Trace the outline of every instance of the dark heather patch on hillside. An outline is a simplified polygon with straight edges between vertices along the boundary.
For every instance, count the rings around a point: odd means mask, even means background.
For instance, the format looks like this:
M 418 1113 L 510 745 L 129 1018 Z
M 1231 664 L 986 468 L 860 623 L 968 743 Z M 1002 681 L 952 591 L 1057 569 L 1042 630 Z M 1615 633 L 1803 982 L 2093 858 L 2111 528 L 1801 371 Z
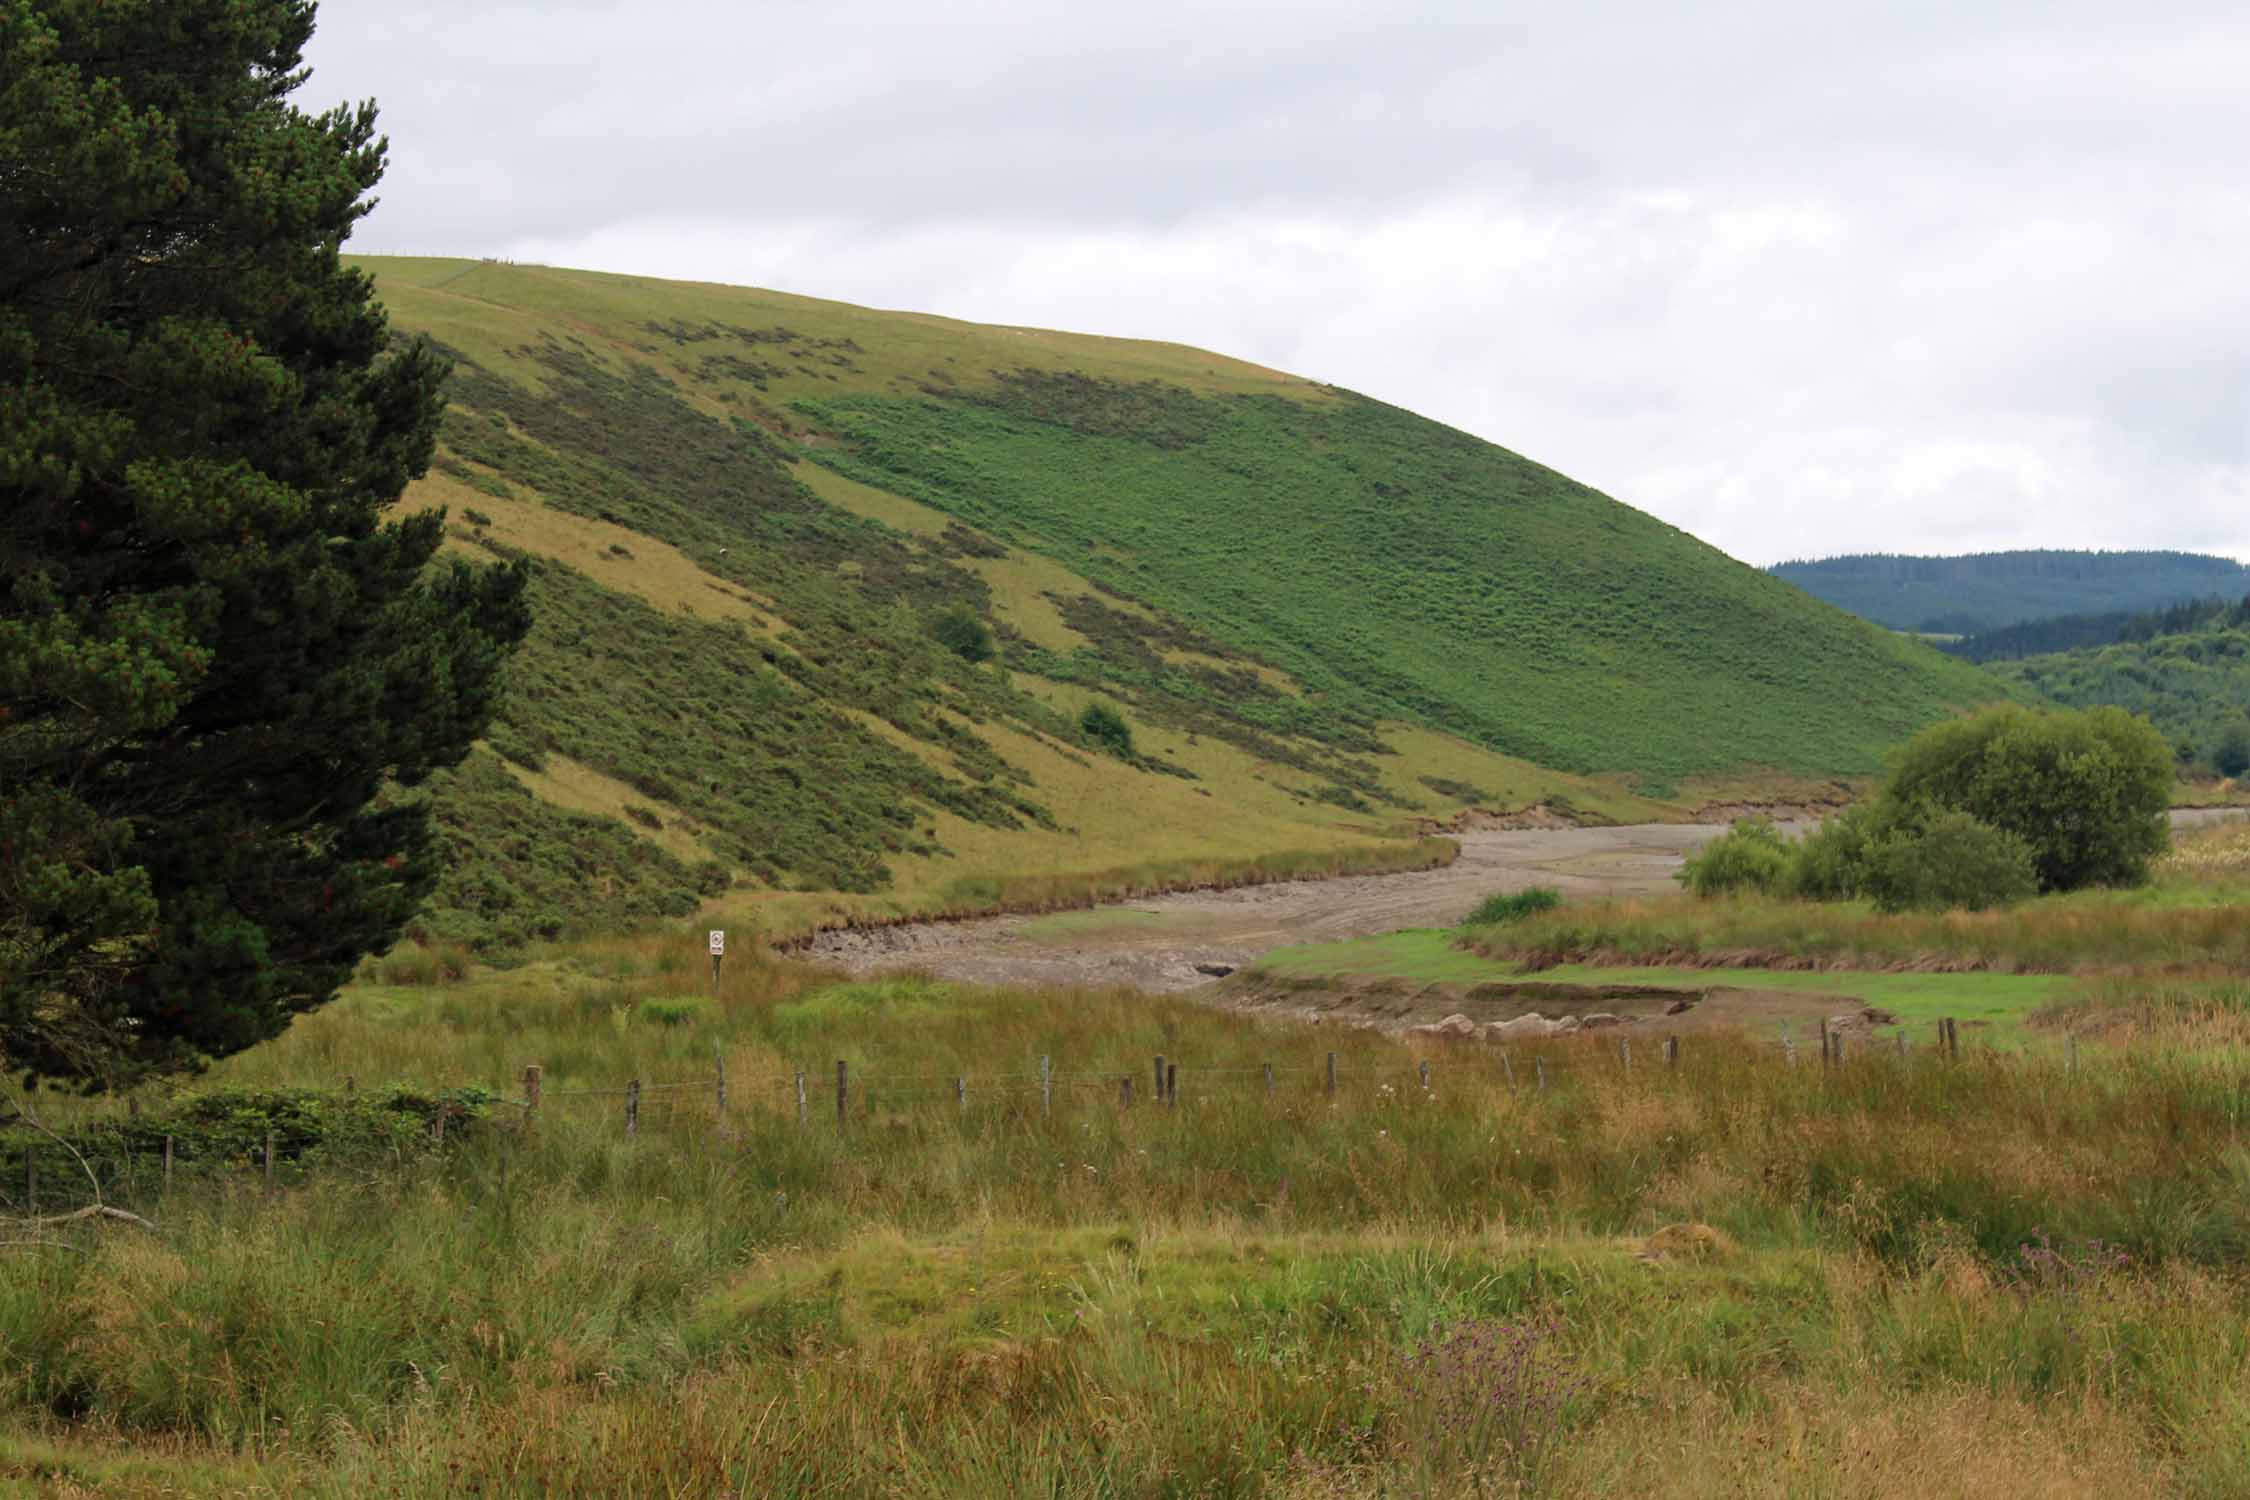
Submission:
M 1025 779 L 972 733 L 939 718 L 901 688 L 886 701 L 844 689 L 844 683 L 869 681 L 868 660 L 812 659 L 758 646 L 733 625 L 691 621 L 608 591 L 560 564 L 539 562 L 532 592 L 536 624 L 514 667 L 503 721 L 511 740 L 535 753 L 559 753 L 585 763 L 687 813 L 711 831 L 716 855 L 760 880 L 867 892 L 889 884 L 885 854 L 943 852 L 920 828 L 929 812 L 940 809 L 994 827 L 1054 826 L 1047 811 L 1011 789 Z M 948 750 L 969 780 L 955 780 L 832 708 L 831 701 L 863 707 Z
M 1008 555 L 1007 548 L 956 522 L 949 521 L 938 539 L 936 550 L 946 557 L 973 557 L 983 559 L 1001 559 Z
M 665 376 L 636 363 L 623 375 L 578 350 L 551 342 L 518 352 L 541 367 L 544 390 L 532 391 L 463 361 L 456 367 L 443 439 L 452 452 L 529 486 L 559 508 L 639 530 L 677 546 L 708 571 L 774 594 L 776 577 L 806 568 L 830 571 L 851 563 L 850 585 L 874 607 L 887 608 L 901 599 L 920 607 L 958 600 L 984 610 L 990 594 L 982 580 L 933 549 L 873 521 L 826 505 L 796 480 L 770 433 L 753 421 L 718 419 L 692 406 Z M 825 602 L 837 585 L 822 579 L 813 589 Z
M 1645 515 L 1472 436 L 1344 392 L 1316 406 L 1276 396 L 1201 397 L 1183 389 L 1017 374 L 923 398 L 865 394 L 795 402 L 795 410 L 830 438 L 809 456 L 847 476 L 940 509 L 966 524 L 1048 556 L 1224 645 L 1284 669 L 1306 690 L 1285 730 L 1342 744 L 1386 717 L 1420 722 L 1551 767 L 1577 771 L 1628 770 L 1663 777 L 1749 765 L 1828 774 L 1876 770 L 1882 750 L 1952 708 L 2002 695 L 1976 671 L 1843 615 Z M 1204 689 L 1148 686 L 1145 658 L 1107 641 L 1034 668 L 1130 685 L 1143 711 Z M 1212 704 L 1251 725 L 1269 704 Z
M 1218 404 L 1185 389 L 1155 381 L 1128 383 L 1094 378 L 1075 373 L 1024 369 L 996 375 L 998 391 L 970 390 L 959 392 L 960 398 L 1081 435 L 1123 438 L 1160 449 L 1178 449 L 1205 441 L 1219 429 L 1225 418 Z
M 1383 787 L 1377 768 L 1349 756 L 1389 753 L 1369 727 L 1275 688 L 1246 665 L 1217 667 L 1203 662 L 1167 662 L 1161 652 L 1186 651 L 1227 660 L 1245 660 L 1217 641 L 1168 618 L 1155 618 L 1114 608 L 1091 595 L 1052 596 L 1066 625 L 1087 639 L 1087 644 L 1067 654 L 1019 641 L 1009 655 L 1018 667 L 1052 679 L 1101 689 L 1131 700 L 1144 718 L 1188 734 L 1210 736 L 1259 758 L 1334 780 L 1396 807 L 1405 805 Z
M 563 811 L 536 798 L 492 756 L 480 753 L 429 783 L 445 873 L 411 935 L 419 938 L 457 940 L 491 952 L 576 931 L 612 928 L 622 919 L 686 916 L 728 879 L 723 863 L 692 869 L 661 848 L 635 836 L 616 820 Z
M 809 336 L 780 325 L 760 329 L 722 322 L 701 323 L 649 321 L 640 325 L 643 330 L 669 340 L 676 348 L 716 341 L 731 341 L 753 352 L 767 347 L 803 364 L 816 363 L 855 372 L 861 367 L 849 357 L 867 352 L 851 338 L 826 339 Z

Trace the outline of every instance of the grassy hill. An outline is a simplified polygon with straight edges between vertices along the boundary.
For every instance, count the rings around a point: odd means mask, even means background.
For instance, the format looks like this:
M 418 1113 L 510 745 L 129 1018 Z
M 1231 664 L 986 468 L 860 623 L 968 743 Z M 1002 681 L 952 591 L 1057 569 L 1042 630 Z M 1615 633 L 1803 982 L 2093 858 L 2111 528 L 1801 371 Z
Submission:
M 1417 820 L 1545 802 L 1575 816 L 1642 818 L 1875 769 L 1882 748 L 1941 714 L 2001 691 L 1975 670 L 1829 608 L 1661 523 L 1507 451 L 1349 392 L 1180 346 L 976 325 L 751 290 L 469 261 L 366 258 L 399 329 L 430 334 L 459 358 L 438 467 L 411 499 L 451 507 L 455 547 L 535 558 L 538 622 L 490 747 L 439 790 L 456 864 L 431 930 L 484 943 L 549 935 L 596 916 L 681 911 L 720 895 L 775 929 L 838 911 L 957 909 L 1149 883 L 1429 858 L 1399 839 Z M 937 622 L 966 608 L 989 624 L 998 657 L 970 661 L 939 642 Z M 1123 756 L 1083 732 L 1079 715 L 1095 701 L 1120 707 L 1136 738 Z
M 1974 634 L 2058 616 L 2148 610 L 2217 595 L 2239 597 L 2250 590 L 2250 568 L 2223 557 L 2182 552 L 2024 550 L 1946 557 L 1870 554 L 1781 563 L 1771 573 L 1838 607 L 1896 630 L 1949 634 Z

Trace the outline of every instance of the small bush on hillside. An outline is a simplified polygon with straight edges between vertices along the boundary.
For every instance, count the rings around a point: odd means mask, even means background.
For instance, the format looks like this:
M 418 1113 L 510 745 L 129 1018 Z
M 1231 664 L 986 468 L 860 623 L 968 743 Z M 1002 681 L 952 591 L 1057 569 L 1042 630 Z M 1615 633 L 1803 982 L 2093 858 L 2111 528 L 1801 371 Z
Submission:
M 672 999 L 649 999 L 641 1001 L 635 1011 L 636 1018 L 650 1023 L 668 1027 L 678 1027 L 692 1024 L 700 1019 L 705 1007 L 702 999 L 690 998 Z
M 956 605 L 940 611 L 931 621 L 930 633 L 933 639 L 963 660 L 975 664 L 991 660 L 995 651 L 993 634 L 984 620 L 972 609 L 965 605 Z
M 1496 893 L 1485 898 L 1468 916 L 1466 925 L 1485 926 L 1498 925 L 1516 921 L 1554 909 L 1562 904 L 1561 893 L 1554 888 L 1541 886 L 1512 892 Z
M 2024 839 L 1956 810 L 1939 810 L 1920 819 L 1902 822 L 1868 842 L 1862 888 L 1881 911 L 1981 909 L 2012 904 L 2037 893 L 2038 883 L 2031 847 Z
M 1676 877 L 1700 898 L 1748 891 L 1772 894 L 1787 891 L 1791 882 L 1792 852 L 1788 841 L 1770 819 L 1759 817 L 1737 820 L 1729 830 L 1689 857 Z
M 1091 740 L 1121 757 L 1130 757 L 1134 752 L 1132 730 L 1118 711 L 1106 703 L 1096 702 L 1088 705 L 1081 716 L 1078 727 Z

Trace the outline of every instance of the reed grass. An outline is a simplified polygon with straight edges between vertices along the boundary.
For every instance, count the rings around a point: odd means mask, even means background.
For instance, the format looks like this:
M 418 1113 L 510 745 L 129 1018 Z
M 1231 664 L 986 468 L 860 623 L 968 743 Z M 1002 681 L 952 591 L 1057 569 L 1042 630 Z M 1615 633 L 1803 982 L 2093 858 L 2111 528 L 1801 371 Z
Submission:
M 200 1164 L 171 1185 L 111 1171 L 110 1194 L 162 1226 L 71 1231 L 69 1250 L 11 1251 L 0 1265 L 0 1483 L 100 1494 L 1380 1494 L 2236 1494 L 2250 1477 L 2250 1329 L 2241 1264 L 2250 1247 L 2250 1062 L 2238 1051 L 2088 1042 L 2085 1060 L 1867 1055 L 1829 1072 L 1728 1035 L 1691 1035 L 1677 1071 L 1594 1038 L 1514 1051 L 1515 1088 L 1493 1052 L 1261 1024 L 1177 1000 L 1095 992 L 979 990 L 912 975 L 868 983 L 744 954 L 717 985 L 684 934 L 641 933 L 430 986 L 367 984 L 272 1045 L 220 1067 L 211 1086 L 511 1085 L 524 1062 L 542 1062 L 548 1095 L 535 1123 L 505 1108 L 426 1148 L 285 1165 L 273 1194 L 242 1164 Z M 1419 1351 L 1536 1329 L 1560 1396 L 1535 1452 L 1461 1404 L 1529 1402 L 1541 1387 L 1487 1358 L 1413 1365 Z M 696 1086 L 650 1093 L 632 1139 L 610 1088 L 631 1077 Z M 1179 1105 L 1156 1106 L 1146 1084 L 1156 1052 L 1180 1064 Z M 831 1087 L 838 1057 L 862 1084 L 840 1129 Z M 58 1126 L 89 1130 L 98 1107 L 51 1105 Z M 797 1121 L 793 1073 L 813 1073 L 812 1119 Z M 1039 1108 L 1038 1058 L 1058 1074 L 1052 1114 Z M 725 1128 L 715 1112 L 715 1056 L 731 1075 Z

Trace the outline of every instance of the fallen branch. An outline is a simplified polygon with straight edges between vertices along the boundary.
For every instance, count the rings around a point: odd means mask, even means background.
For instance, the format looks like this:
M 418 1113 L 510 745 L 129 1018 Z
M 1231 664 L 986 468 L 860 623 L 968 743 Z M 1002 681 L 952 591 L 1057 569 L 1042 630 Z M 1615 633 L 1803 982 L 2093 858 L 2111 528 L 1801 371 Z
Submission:
M 76 1210 L 58 1215 L 0 1218 L 0 1227 L 27 1233 L 77 1223 L 113 1220 L 153 1230 L 158 1226 L 139 1215 L 108 1205 L 102 1201 L 101 1183 L 91 1164 L 75 1146 L 36 1117 L 27 1101 L 18 1096 L 13 1123 L 25 1124 L 59 1146 L 74 1159 L 90 1185 L 95 1202 Z M 77 1250 L 63 1241 L 41 1237 L 28 1239 L 0 1241 L 0 1247 L 56 1247 Z
M 156 1227 L 151 1221 L 125 1210 L 104 1204 L 96 1203 L 71 1212 L 48 1216 L 0 1220 L 11 1228 L 37 1229 L 97 1219 L 112 1219 L 152 1229 Z

